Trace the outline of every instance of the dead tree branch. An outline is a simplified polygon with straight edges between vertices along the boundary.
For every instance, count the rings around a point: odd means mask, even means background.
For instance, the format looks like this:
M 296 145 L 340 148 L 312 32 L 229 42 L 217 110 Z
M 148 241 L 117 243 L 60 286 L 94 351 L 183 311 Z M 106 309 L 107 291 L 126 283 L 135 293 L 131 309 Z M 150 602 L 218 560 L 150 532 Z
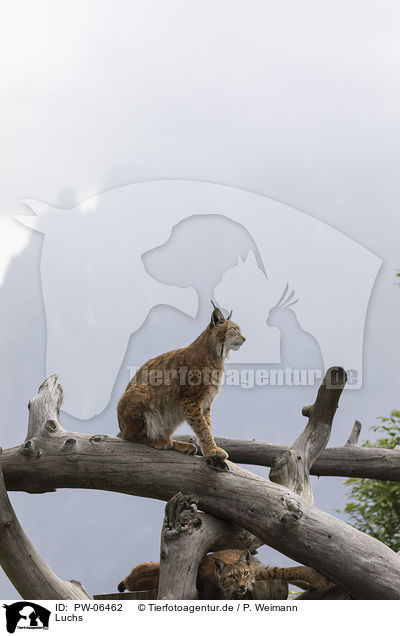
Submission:
M 347 444 L 343 446 L 326 448 L 316 460 L 310 470 L 310 474 L 318 476 L 333 476 L 354 477 L 394 481 L 400 481 L 400 446 L 396 449 L 391 450 L 371 447 L 360 447 L 353 444 Z M 258 465 L 267 467 L 271 466 L 275 456 L 289 449 L 289 445 L 277 444 L 256 440 L 243 440 L 220 437 L 215 437 L 216 444 L 226 450 L 229 454 L 229 459 L 235 463 L 251 465 Z M 193 438 L 189 435 L 177 436 L 177 439 L 194 442 Z
M 92 488 L 119 492 L 168 501 L 185 483 L 186 492 L 195 492 L 199 499 L 199 508 L 228 522 L 244 528 L 258 537 L 264 542 L 299 562 L 312 567 L 332 581 L 344 587 L 357 598 L 376 599 L 400 599 L 400 562 L 398 555 L 380 542 L 356 530 L 342 521 L 312 506 L 287 488 L 268 481 L 227 461 L 228 472 L 214 472 L 206 464 L 203 457 L 187 456 L 171 451 L 162 451 L 103 435 L 86 435 L 61 431 L 54 432 L 45 424 L 52 419 L 45 414 L 55 411 L 49 406 L 43 413 L 38 424 L 34 450 L 23 445 L 4 452 L 4 473 L 7 479 L 7 487 L 28 492 L 45 492 L 60 488 Z M 50 390 L 59 380 L 53 376 L 42 386 L 37 398 L 51 404 Z
M 253 552 L 264 543 L 246 530 L 229 524 L 206 513 L 199 513 L 197 507 L 198 499 L 196 495 L 184 495 L 180 492 L 170 499 L 165 508 L 165 515 L 161 534 L 159 599 L 193 599 L 197 598 L 196 578 L 200 562 L 208 552 L 227 548 L 248 549 Z
M 353 427 L 347 442 L 346 441 L 346 446 L 350 446 L 357 445 L 362 425 L 357 419 L 354 423 Z
M 274 458 L 269 476 L 271 480 L 289 488 L 304 498 L 304 499 L 313 505 L 314 501 L 310 480 L 310 469 L 314 462 L 323 451 L 329 440 L 333 420 L 338 404 L 340 396 L 347 380 L 346 372 L 341 368 L 331 368 L 327 372 L 318 392 L 315 404 L 305 406 L 302 411 L 303 415 L 308 416 L 309 420 L 303 432 L 295 441 L 289 449 L 284 451 Z M 350 439 L 354 439 L 356 434 L 354 427 Z M 326 588 L 326 580 L 322 586 Z
M 58 577 L 41 558 L 25 534 L 14 512 L 6 491 L 1 468 L 1 448 L 0 451 L 0 525 L 1 529 L 0 538 L 0 563 L 4 571 L 23 599 L 89 599 L 90 597 L 78 581 L 65 582 Z
M 333 367 L 328 370 L 320 387 L 314 404 L 303 407 L 303 415 L 309 418 L 308 423 L 301 434 L 289 448 L 278 455 L 273 460 L 269 476 L 271 481 L 284 485 L 294 492 L 300 495 L 309 502 L 313 504 L 313 496 L 310 481 L 309 473 L 311 466 L 324 449 L 329 439 L 334 415 L 338 406 L 339 399 L 345 385 L 347 378 L 345 371 L 339 367 Z

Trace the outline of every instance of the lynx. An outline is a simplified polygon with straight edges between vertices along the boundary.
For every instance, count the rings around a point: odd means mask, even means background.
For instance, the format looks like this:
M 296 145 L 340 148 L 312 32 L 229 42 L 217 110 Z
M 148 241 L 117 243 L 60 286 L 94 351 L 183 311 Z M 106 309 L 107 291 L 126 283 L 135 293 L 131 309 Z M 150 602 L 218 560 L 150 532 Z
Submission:
M 122 438 L 164 450 L 173 449 L 183 453 L 194 454 L 197 447 L 192 443 L 170 439 L 178 426 L 186 420 L 196 434 L 203 453 L 207 457 L 218 457 L 224 459 L 228 457 L 226 451 L 216 446 L 211 430 L 211 421 L 210 410 L 212 402 L 220 389 L 224 367 L 224 361 L 231 350 L 238 350 L 245 341 L 239 326 L 231 320 L 231 314 L 225 319 L 221 310 L 214 306 L 210 322 L 202 333 L 188 347 L 168 352 L 146 362 L 138 371 L 127 387 L 118 404 L 117 412 Z
M 279 579 L 294 583 L 300 587 L 311 588 L 319 588 L 328 586 L 330 582 L 323 576 L 310 567 L 302 566 L 283 568 L 265 566 L 247 550 L 243 552 L 235 549 L 226 549 L 205 556 L 200 563 L 197 579 L 198 594 L 200 599 L 228 599 L 251 598 L 255 581 Z M 127 591 L 153 590 L 157 589 L 159 584 L 159 562 L 148 562 L 136 566 L 131 572 L 117 587 L 120 592 Z

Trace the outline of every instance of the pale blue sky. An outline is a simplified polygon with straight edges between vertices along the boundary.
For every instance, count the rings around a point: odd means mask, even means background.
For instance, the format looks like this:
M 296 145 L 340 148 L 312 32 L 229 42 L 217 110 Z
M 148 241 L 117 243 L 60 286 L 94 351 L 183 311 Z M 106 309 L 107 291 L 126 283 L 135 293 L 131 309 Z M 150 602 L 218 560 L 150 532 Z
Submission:
M 364 340 L 364 388 L 343 396 L 332 436 L 333 443 L 345 443 L 355 417 L 362 421 L 364 438 L 377 417 L 399 407 L 399 329 L 400 291 L 395 285 L 395 274 L 400 262 L 399 167 L 400 56 L 400 8 L 397 2 L 348 1 L 220 1 L 84 2 L 16 0 L 3 3 L 0 24 L 0 272 L 2 311 L 0 382 L 1 446 L 19 444 L 26 437 L 26 404 L 44 378 L 45 328 L 39 273 L 42 238 L 14 221 L 11 215 L 27 213 L 21 199 L 34 198 L 67 208 L 103 191 L 125 184 L 156 179 L 190 179 L 228 185 L 258 193 L 308 213 L 363 245 L 384 261 L 370 300 Z M 79 578 L 91 594 L 111 592 L 135 562 L 157 558 L 162 503 L 106 493 L 64 491 L 47 495 L 10 494 L 22 525 L 41 554 L 62 578 Z M 314 398 L 311 390 L 269 395 L 267 405 L 257 391 L 225 390 L 214 406 L 217 432 L 235 437 L 258 437 L 290 443 L 302 428 L 301 406 Z M 344 505 L 342 479 L 313 479 L 317 505 L 331 513 Z M 89 432 L 116 431 L 115 402 L 126 377 L 120 372 L 109 411 L 83 425 L 66 416 L 65 427 Z M 15 598 L 14 590 L 4 575 L 0 577 L 0 598 Z M 273 565 L 288 561 L 266 550 L 261 557 Z

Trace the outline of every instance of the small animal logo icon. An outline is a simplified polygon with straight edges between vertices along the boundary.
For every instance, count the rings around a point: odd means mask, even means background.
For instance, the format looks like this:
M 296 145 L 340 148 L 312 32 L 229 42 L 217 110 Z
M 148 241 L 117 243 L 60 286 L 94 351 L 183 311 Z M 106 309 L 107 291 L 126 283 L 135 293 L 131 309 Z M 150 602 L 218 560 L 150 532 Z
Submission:
M 4 603 L 3 607 L 6 611 L 6 628 L 9 633 L 13 634 L 17 628 L 28 629 L 48 629 L 51 612 L 47 609 L 35 603 L 29 602 L 18 602 L 8 605 Z

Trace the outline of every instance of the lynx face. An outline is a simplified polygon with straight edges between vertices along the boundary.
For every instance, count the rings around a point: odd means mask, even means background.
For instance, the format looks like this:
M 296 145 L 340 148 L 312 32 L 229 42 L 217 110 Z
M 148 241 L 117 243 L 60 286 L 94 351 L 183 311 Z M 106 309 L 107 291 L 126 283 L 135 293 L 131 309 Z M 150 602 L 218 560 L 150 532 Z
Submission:
M 225 342 L 227 351 L 232 350 L 238 350 L 242 345 L 246 339 L 241 332 L 240 328 L 237 324 L 230 320 L 228 322 L 226 333 L 226 340 Z
M 237 562 L 231 563 L 227 563 L 221 559 L 215 558 L 215 570 L 218 583 L 224 597 L 227 599 L 241 598 L 249 591 L 251 591 L 255 580 L 255 575 L 250 560 L 250 555 L 249 551 L 245 551 Z
M 238 325 L 230 319 L 230 315 L 226 320 L 221 311 L 217 308 L 215 308 L 211 318 L 211 323 L 212 335 L 215 339 L 216 347 L 217 352 L 224 358 L 228 355 L 230 350 L 238 350 L 242 345 L 246 339 L 241 332 L 239 325 Z

